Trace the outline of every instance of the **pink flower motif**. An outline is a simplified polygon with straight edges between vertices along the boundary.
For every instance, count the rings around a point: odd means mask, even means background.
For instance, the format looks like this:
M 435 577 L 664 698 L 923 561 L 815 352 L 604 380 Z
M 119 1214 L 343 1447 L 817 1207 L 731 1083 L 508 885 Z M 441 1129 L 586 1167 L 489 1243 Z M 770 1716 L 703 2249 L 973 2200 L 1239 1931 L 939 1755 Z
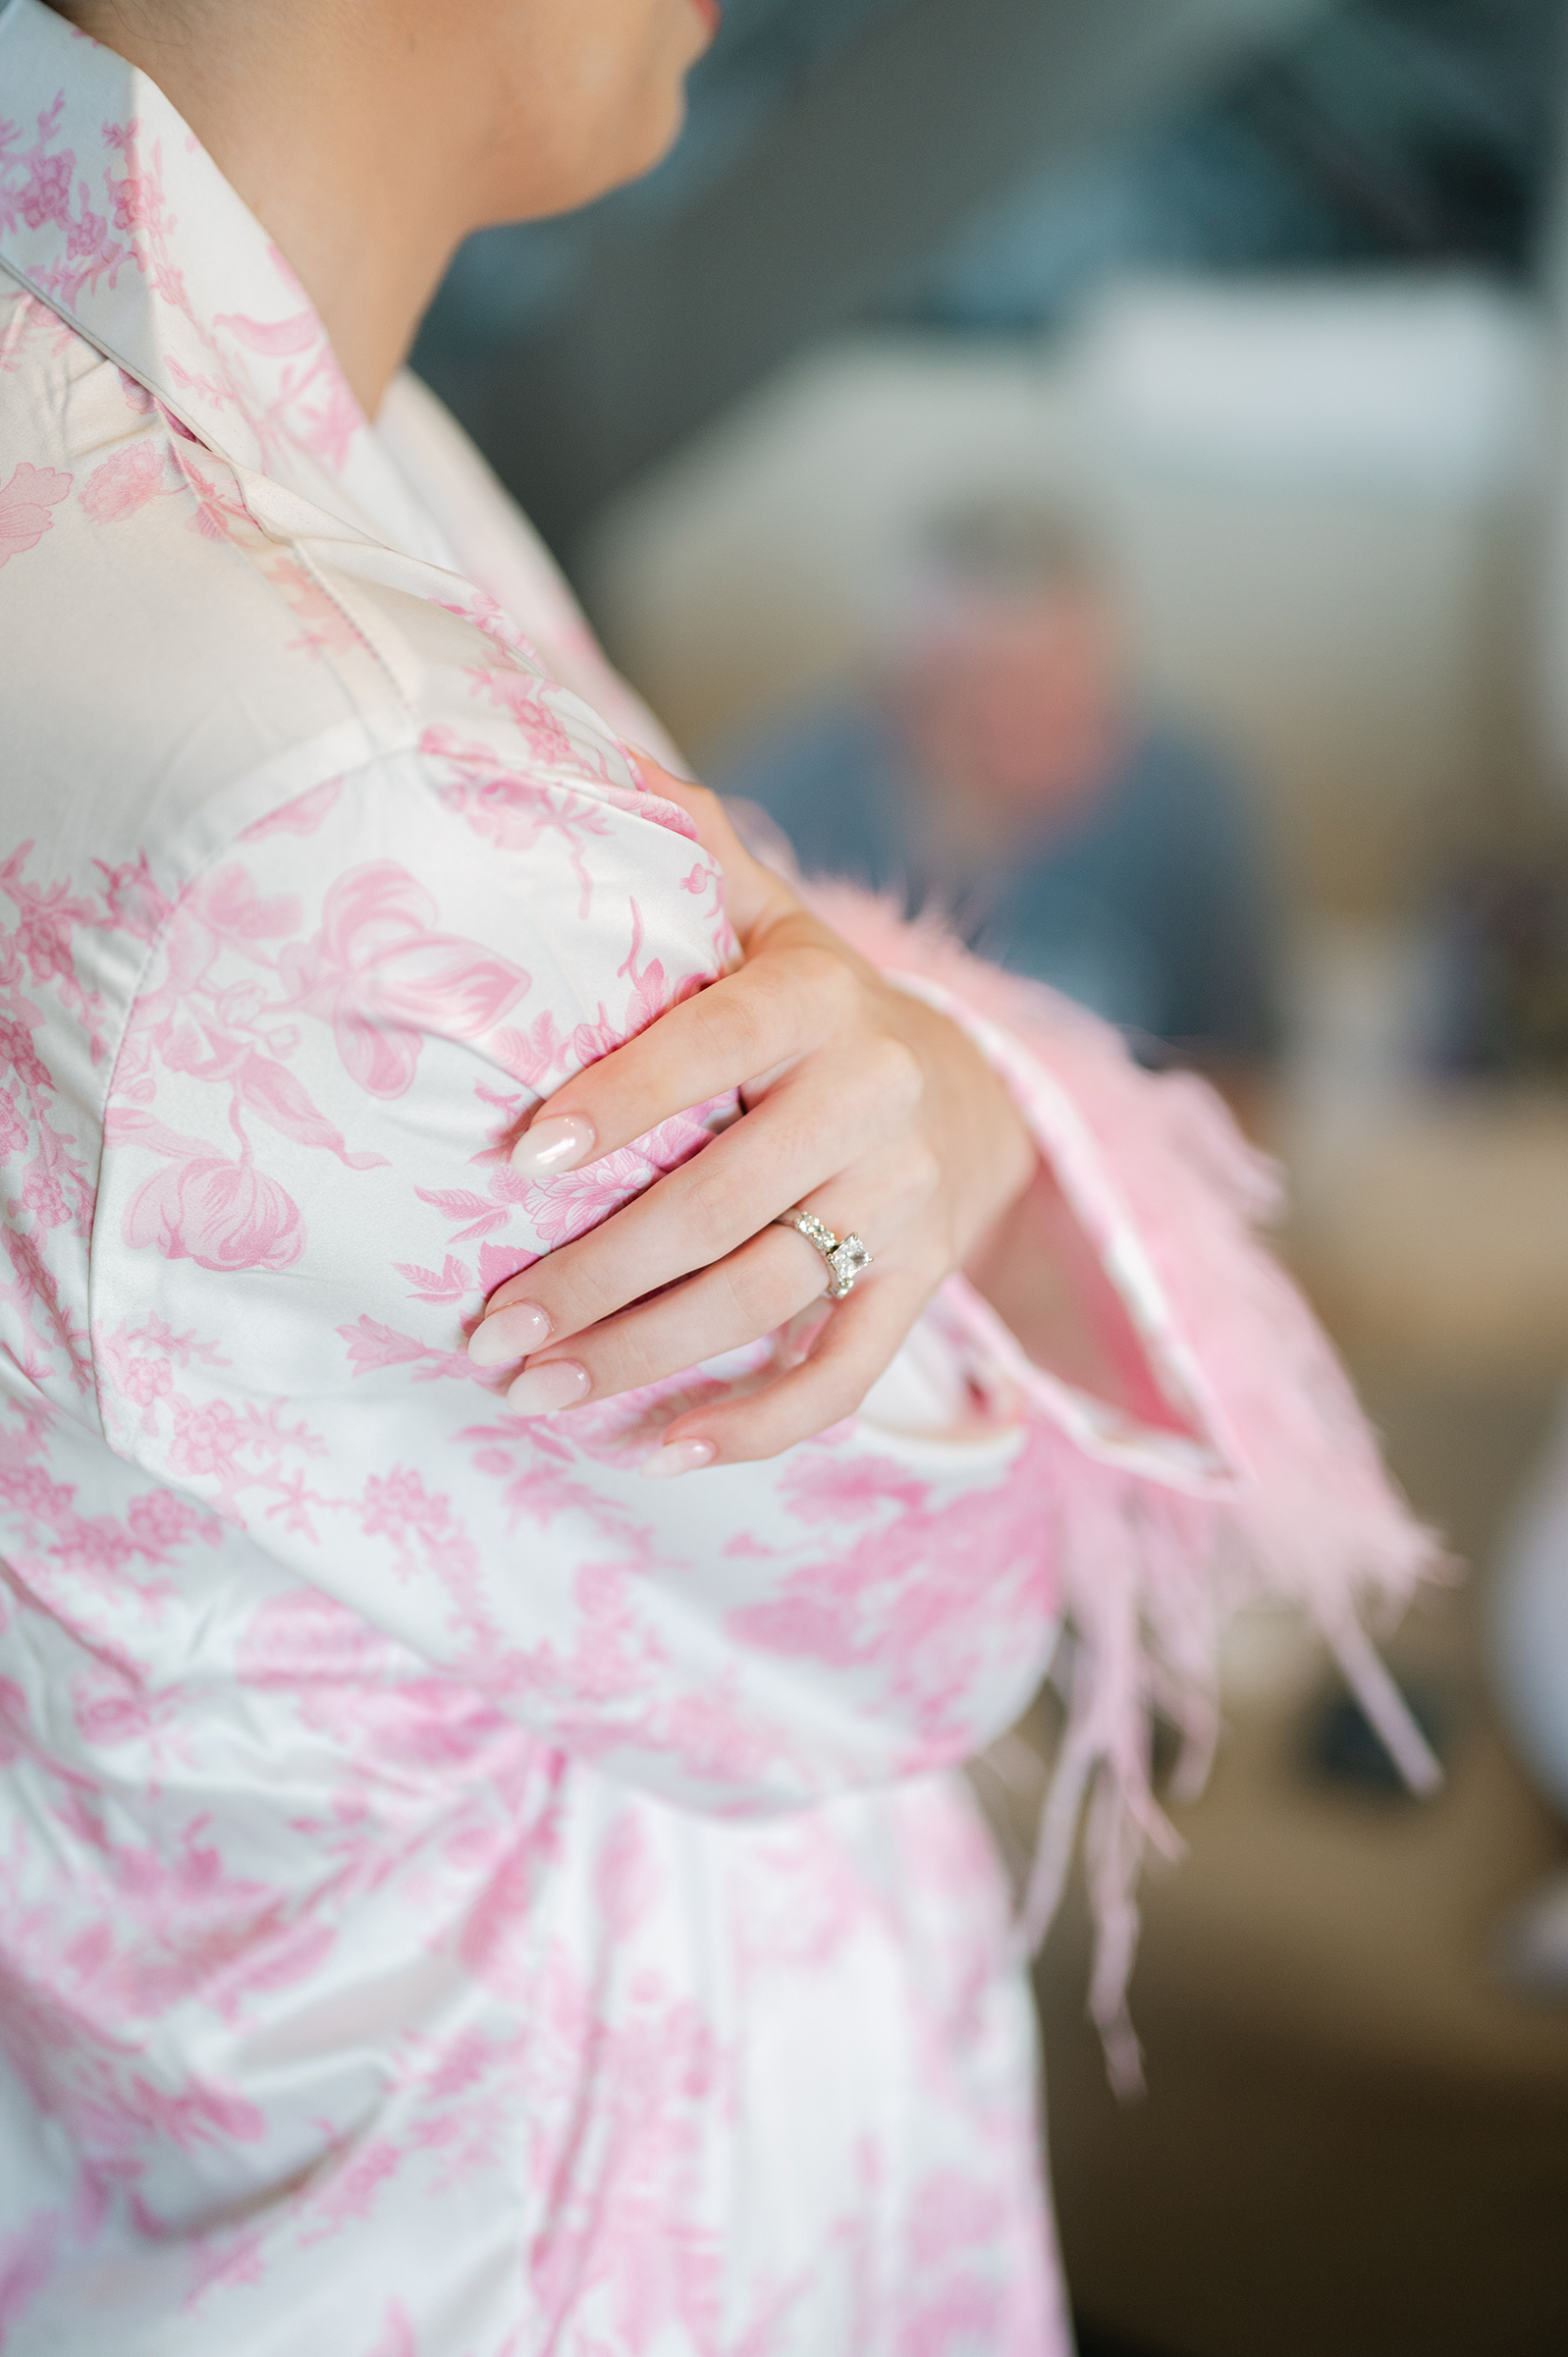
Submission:
M 305 1243 L 304 1225 L 297 1206 L 281 1185 L 248 1164 L 205 1157 L 189 1159 L 153 1175 L 136 1191 L 125 1213 L 122 1233 L 131 1247 L 154 1245 L 170 1259 L 190 1258 L 200 1267 L 221 1272 L 243 1269 L 284 1269 L 298 1259 Z
M 56 1227 L 66 1224 L 70 1218 L 69 1206 L 57 1179 L 41 1166 L 35 1166 L 22 1188 L 22 1202 L 42 1227 Z
M 0 1159 L 9 1159 L 13 1154 L 25 1151 L 28 1142 L 28 1129 L 19 1115 L 14 1101 L 7 1091 L 0 1089 Z
M 318 400 L 314 411 L 297 415 L 296 427 L 306 447 L 326 466 L 339 469 L 347 464 L 352 440 L 365 424 L 364 412 L 328 348 L 323 353 L 318 367 Z
M 53 1085 L 48 1072 L 33 1049 L 29 1030 L 13 1017 L 0 1014 L 0 1066 L 16 1073 L 26 1085 L 42 1093 L 51 1093 Z
M 162 452 L 149 443 L 135 443 L 112 455 L 93 471 L 81 494 L 81 505 L 94 524 L 103 525 L 127 519 L 166 489 Z
M 560 691 L 549 681 L 517 667 L 502 669 L 476 668 L 468 673 L 472 690 L 511 715 L 527 743 L 534 763 L 546 774 L 556 769 L 564 773 L 568 783 L 576 784 L 579 756 L 557 709 Z
M 23 462 L 16 466 L 9 481 L 0 490 L 0 566 L 34 547 L 54 521 L 48 511 L 67 496 L 74 478 L 68 473 Z
M 132 172 L 112 187 L 116 226 L 131 235 L 156 218 L 160 195 L 156 180 L 150 175 Z
M 27 226 L 35 230 L 50 222 L 64 226 L 69 220 L 71 181 L 75 163 L 74 151 L 66 150 L 51 157 L 36 157 L 33 162 L 31 176 L 22 191 L 20 205 L 22 217 Z
M 110 258 L 105 251 L 108 231 L 106 217 L 94 213 L 83 204 L 81 218 L 69 226 L 67 241 L 68 259 L 81 260 Z
M 156 938 L 173 912 L 173 905 L 152 877 L 145 851 L 135 860 L 111 869 L 99 860 L 93 862 L 105 879 L 104 895 L 113 923 L 148 944 Z
M 246 1436 L 240 1419 L 227 1401 L 215 1400 L 185 1417 L 170 1451 L 170 1466 L 177 1474 L 197 1476 L 230 1474 Z
M 324 900 L 322 928 L 312 942 L 284 949 L 278 970 L 296 1005 L 329 1017 L 340 1059 L 352 1078 L 372 1096 L 401 1096 L 413 1081 L 425 1030 L 437 1030 L 467 1040 L 489 1033 L 532 986 L 528 974 L 476 943 L 435 930 L 438 908 L 430 894 L 408 871 L 391 860 L 359 864 L 336 880 Z
M 402 1538 L 410 1526 L 416 1529 L 445 1520 L 449 1503 L 444 1499 L 430 1499 L 418 1472 L 396 1466 L 385 1478 L 369 1477 L 366 1482 L 362 1525 L 365 1534 Z
M 25 910 L 17 929 L 17 944 L 28 961 L 34 981 L 42 983 L 53 977 L 70 978 L 74 971 L 71 943 L 70 915 L 55 905 L 40 903 Z
M 581 1236 L 645 1189 L 659 1174 L 647 1158 L 633 1147 L 625 1147 L 601 1158 L 581 1171 L 565 1174 L 530 1189 L 525 1198 L 526 1214 L 535 1231 L 554 1248 Z
M 112 1671 L 95 1679 L 77 1680 L 71 1695 L 73 1714 L 80 1731 L 86 1741 L 111 1745 L 146 1737 L 151 1716 L 147 1697 L 127 1684 L 123 1677 Z
M 157 1490 L 133 1500 L 126 1512 L 126 1523 L 135 1541 L 143 1552 L 160 1555 L 187 1542 L 194 1536 L 201 1536 L 210 1544 L 219 1539 L 221 1526 L 192 1505 L 169 1490 Z
M 147 1357 L 137 1357 L 127 1361 L 121 1375 L 121 1384 L 128 1397 L 137 1405 L 147 1407 L 173 1389 L 173 1373 L 166 1362 Z
M 633 1143 L 573 1172 L 528 1185 L 523 1193 L 526 1215 L 537 1232 L 553 1248 L 581 1236 L 649 1186 L 660 1176 L 679 1167 L 712 1142 L 712 1133 L 692 1116 L 678 1114 Z

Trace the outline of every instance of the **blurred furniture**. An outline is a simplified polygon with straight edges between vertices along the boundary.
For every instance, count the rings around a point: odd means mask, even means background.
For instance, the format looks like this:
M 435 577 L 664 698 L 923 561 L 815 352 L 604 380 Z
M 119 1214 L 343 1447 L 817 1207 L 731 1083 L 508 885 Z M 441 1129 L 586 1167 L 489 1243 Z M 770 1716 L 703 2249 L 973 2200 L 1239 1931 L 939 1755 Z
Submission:
M 1072 344 L 1041 347 L 863 334 L 798 360 L 605 511 L 583 552 L 583 576 L 611 650 L 694 756 L 764 711 L 830 690 L 866 659 L 910 531 L 937 505 L 1012 488 L 1078 510 L 1115 556 L 1133 621 L 1135 669 L 1158 709 L 1193 724 L 1259 780 L 1294 891 L 1311 904 L 1365 916 L 1413 904 L 1459 844 L 1517 824 L 1530 769 L 1522 682 L 1530 507 L 1542 458 L 1541 343 L 1526 306 L 1465 280 L 1364 278 L 1126 287 L 1108 296 Z
M 1423 1380 L 1458 1381 L 1473 1390 L 1538 1385 L 1545 1398 L 1568 1365 L 1568 1101 L 1561 1092 L 1476 1087 L 1392 1090 L 1380 1105 L 1321 1109 L 1310 1135 L 1292 1119 L 1298 1150 L 1289 1157 L 1296 1199 L 1291 1240 L 1296 1262 L 1335 1337 L 1359 1366 L 1417 1370 Z

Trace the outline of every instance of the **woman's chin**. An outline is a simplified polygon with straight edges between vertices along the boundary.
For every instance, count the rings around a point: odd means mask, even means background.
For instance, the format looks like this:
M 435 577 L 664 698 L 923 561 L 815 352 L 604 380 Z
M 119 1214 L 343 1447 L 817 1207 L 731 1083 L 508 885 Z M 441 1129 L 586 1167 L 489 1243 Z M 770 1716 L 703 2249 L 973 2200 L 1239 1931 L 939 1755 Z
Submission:
M 646 146 L 639 159 L 626 166 L 610 186 L 620 186 L 641 178 L 665 159 L 681 136 L 686 121 L 686 97 L 684 74 L 677 82 L 658 123 L 650 128 Z
M 540 191 L 537 181 L 505 190 L 482 226 L 495 226 L 526 220 L 544 219 L 570 212 L 645 176 L 667 156 L 680 136 L 686 118 L 683 78 L 663 107 L 650 110 L 633 133 L 582 159 L 578 171 L 561 175 L 547 191 Z

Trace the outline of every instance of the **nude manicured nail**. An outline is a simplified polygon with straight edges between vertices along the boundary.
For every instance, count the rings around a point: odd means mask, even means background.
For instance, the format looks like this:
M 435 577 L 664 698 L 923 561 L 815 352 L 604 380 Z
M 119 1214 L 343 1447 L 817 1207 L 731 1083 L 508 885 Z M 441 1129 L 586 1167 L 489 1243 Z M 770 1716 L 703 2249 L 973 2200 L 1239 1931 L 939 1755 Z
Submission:
M 553 1331 L 551 1320 L 542 1308 L 530 1302 L 515 1302 L 487 1316 L 476 1330 L 468 1342 L 468 1354 L 474 1365 L 492 1367 L 519 1360 L 543 1346 Z
M 526 1369 L 511 1386 L 507 1395 L 508 1405 L 515 1412 L 524 1415 L 548 1413 L 568 1406 L 586 1398 L 591 1388 L 591 1380 L 586 1369 L 576 1362 L 566 1360 Z
M 642 1464 L 641 1471 L 645 1478 L 656 1480 L 671 1479 L 704 1467 L 713 1461 L 717 1453 L 716 1445 L 704 1440 L 689 1439 L 669 1444 Z
M 510 1157 L 514 1168 L 529 1178 L 543 1178 L 573 1170 L 592 1155 L 596 1135 L 590 1123 L 580 1117 L 554 1117 L 533 1124 L 518 1140 Z

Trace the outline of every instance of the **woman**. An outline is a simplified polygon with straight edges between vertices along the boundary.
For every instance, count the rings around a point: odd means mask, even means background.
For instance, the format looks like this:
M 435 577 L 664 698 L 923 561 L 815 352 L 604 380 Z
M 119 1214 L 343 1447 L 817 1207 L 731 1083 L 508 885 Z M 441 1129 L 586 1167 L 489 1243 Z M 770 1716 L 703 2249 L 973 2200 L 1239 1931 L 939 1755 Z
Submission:
M 1007 1725 L 1045 1671 L 1064 1598 L 1088 1643 L 1040 1902 L 1086 1778 L 1104 1763 L 1102 2016 L 1116 2021 L 1148 1681 L 1197 1697 L 1220 1576 L 1311 1591 L 1348 1644 L 1353 1590 L 1407 1585 L 1423 1557 L 1305 1312 L 1242 1233 L 1258 1175 L 1200 1094 L 1139 1077 L 1094 1025 L 843 899 L 849 942 L 737 849 L 717 809 L 642 751 L 657 732 L 599 657 L 535 542 L 400 358 L 449 251 L 474 225 L 575 203 L 645 166 L 670 138 L 709 9 L 658 0 L 6 0 L 0 20 L 0 564 L 5 1213 L 0 2036 L 0 2336 L 10 2357 L 494 2357 L 516 2352 L 1048 2352 L 1067 2346 L 1039 2178 L 1030 2007 L 996 1863 L 952 1769 Z

